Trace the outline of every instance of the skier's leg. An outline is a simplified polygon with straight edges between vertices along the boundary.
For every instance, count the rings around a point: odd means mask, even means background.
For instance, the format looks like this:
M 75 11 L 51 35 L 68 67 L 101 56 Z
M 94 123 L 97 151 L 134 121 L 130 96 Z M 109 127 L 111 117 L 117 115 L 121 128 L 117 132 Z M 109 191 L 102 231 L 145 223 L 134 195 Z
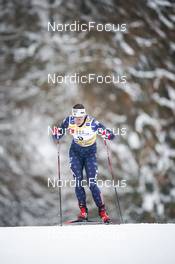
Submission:
M 75 193 L 78 200 L 79 205 L 80 209 L 82 207 L 86 207 L 86 194 L 81 182 L 83 179 L 83 162 L 81 158 L 71 149 L 70 150 L 69 154 L 70 160 L 70 167 L 72 171 L 74 179 L 76 184 L 75 189 Z
M 89 188 L 90 188 L 94 201 L 96 204 L 98 208 L 99 215 L 103 221 L 103 222 L 107 223 L 110 222 L 110 219 L 106 212 L 105 205 L 103 201 L 102 195 L 100 190 L 96 182 L 96 179 L 98 170 L 97 166 L 97 162 L 95 154 L 86 158 L 85 163 L 85 168 L 87 176 Z
M 89 155 L 85 160 L 85 167 L 88 183 L 88 185 L 90 189 L 95 203 L 99 208 L 103 206 L 104 204 L 101 192 L 96 182 L 96 180 L 98 169 L 96 157 L 95 153 L 94 155 Z

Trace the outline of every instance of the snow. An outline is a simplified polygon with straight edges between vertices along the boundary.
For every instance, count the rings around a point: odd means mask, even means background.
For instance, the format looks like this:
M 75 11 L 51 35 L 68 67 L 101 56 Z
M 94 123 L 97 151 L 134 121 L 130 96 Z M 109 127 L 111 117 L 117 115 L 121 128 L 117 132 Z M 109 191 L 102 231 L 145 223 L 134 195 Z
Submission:
M 160 131 L 160 125 L 158 121 L 154 118 L 143 112 L 144 113 L 140 113 L 140 114 L 137 118 L 135 123 L 136 131 L 140 133 L 142 133 L 145 125 L 149 125 L 155 128 L 155 130 Z
M 132 56 L 136 53 L 135 52 L 132 48 L 124 39 L 124 37 L 122 33 L 121 32 L 117 32 L 117 34 L 115 36 L 115 40 L 119 43 L 122 50 L 128 55 Z
M 148 5 L 154 9 L 155 9 L 159 6 L 164 6 L 171 7 L 171 2 L 167 1 L 153 0 L 149 0 L 148 3 Z
M 175 110 L 175 101 L 169 100 L 168 99 L 164 97 L 160 97 L 158 93 L 154 93 L 152 96 L 153 100 L 155 100 L 158 104 L 162 106 L 166 106 L 166 107 L 171 109 L 174 110 Z
M 24 264 L 33 263 L 52 264 L 59 263 L 63 264 L 67 263 L 86 264 L 93 263 L 107 264 L 105 263 L 116 264 L 116 263 L 123 264 L 156 264 L 175 264 L 175 258 L 174 244 L 175 236 L 175 224 L 126 224 L 124 225 L 107 225 L 71 226 L 29 227 L 8 227 L 0 228 L 0 254 L 1 264 L 9 264 L 13 263 Z
M 128 140 L 129 146 L 133 149 L 139 149 L 141 145 L 140 140 L 137 134 L 138 133 L 132 132 L 130 132 L 128 136 Z
M 156 78 L 160 79 L 162 78 L 166 78 L 172 81 L 175 81 L 175 74 L 172 72 L 162 68 L 158 68 L 155 70 L 151 71 L 147 71 L 137 70 L 133 68 L 130 68 L 129 70 L 130 74 L 138 78 L 151 79 Z

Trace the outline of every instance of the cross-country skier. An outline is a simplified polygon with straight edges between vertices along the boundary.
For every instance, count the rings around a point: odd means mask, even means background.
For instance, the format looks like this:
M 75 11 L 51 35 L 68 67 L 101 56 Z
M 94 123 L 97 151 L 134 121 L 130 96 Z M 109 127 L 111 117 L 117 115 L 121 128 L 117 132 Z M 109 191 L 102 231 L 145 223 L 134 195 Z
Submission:
M 106 211 L 104 202 L 102 197 L 101 192 L 96 182 L 97 173 L 96 144 L 96 137 L 98 133 L 105 139 L 111 140 L 115 137 L 111 130 L 105 128 L 105 126 L 99 122 L 94 118 L 86 114 L 85 107 L 81 104 L 75 104 L 72 109 L 72 115 L 71 115 L 64 119 L 61 125 L 58 129 L 60 132 L 54 135 L 54 139 L 58 140 L 68 131 L 73 137 L 69 152 L 70 163 L 70 167 L 73 173 L 73 176 L 75 180 L 75 191 L 79 206 L 80 210 L 80 214 L 78 216 L 78 220 L 88 220 L 88 210 L 86 204 L 86 194 L 84 188 L 81 183 L 83 179 L 83 169 L 85 168 L 87 178 L 87 182 L 92 194 L 95 203 L 98 208 L 99 215 L 104 222 L 110 222 L 110 219 Z

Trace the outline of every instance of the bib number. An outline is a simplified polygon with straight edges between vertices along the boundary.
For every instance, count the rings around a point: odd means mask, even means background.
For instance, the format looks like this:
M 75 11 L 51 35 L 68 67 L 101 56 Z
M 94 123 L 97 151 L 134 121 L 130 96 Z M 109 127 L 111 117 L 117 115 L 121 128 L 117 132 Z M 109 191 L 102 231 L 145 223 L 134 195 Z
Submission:
M 83 137 L 78 136 L 78 140 L 81 141 L 83 141 Z

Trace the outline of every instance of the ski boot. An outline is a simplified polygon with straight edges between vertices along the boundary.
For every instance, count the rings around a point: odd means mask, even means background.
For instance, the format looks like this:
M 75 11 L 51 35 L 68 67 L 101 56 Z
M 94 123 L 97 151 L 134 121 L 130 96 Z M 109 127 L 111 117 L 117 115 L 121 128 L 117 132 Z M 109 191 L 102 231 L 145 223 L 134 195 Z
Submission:
M 111 223 L 111 220 L 109 216 L 107 215 L 106 210 L 104 205 L 100 207 L 99 208 L 99 215 L 104 223 Z
M 80 208 L 80 212 L 78 216 L 78 220 L 81 221 L 87 221 L 88 219 L 88 210 L 86 206 L 79 206 Z

